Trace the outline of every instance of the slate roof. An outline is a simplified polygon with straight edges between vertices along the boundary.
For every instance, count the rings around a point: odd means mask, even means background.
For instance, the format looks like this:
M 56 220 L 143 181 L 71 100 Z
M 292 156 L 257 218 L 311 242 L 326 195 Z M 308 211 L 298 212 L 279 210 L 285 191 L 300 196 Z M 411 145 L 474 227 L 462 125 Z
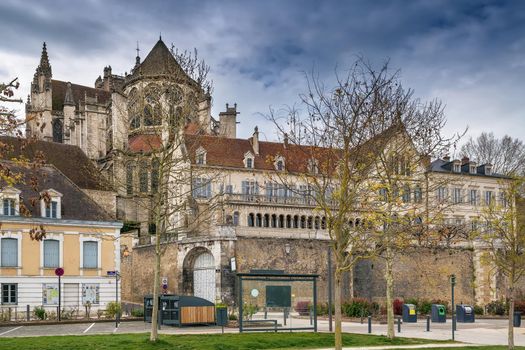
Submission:
M 71 83 L 71 88 L 73 95 L 73 99 L 77 106 L 80 101 L 85 102 L 85 96 L 92 98 L 97 97 L 97 101 L 101 104 L 105 104 L 109 102 L 111 98 L 111 93 L 105 90 L 85 86 Z M 66 96 L 67 86 L 67 82 L 52 79 L 52 110 L 57 111 L 63 111 L 64 101 Z
M 63 195 L 61 199 L 62 206 L 61 219 L 72 220 L 97 221 L 114 221 L 112 217 L 68 178 L 52 165 L 45 165 L 40 167 L 34 168 L 23 166 L 4 160 L 0 162 L 2 167 L 7 166 L 12 173 L 21 175 L 21 180 L 13 186 L 21 191 L 21 200 L 30 213 L 32 217 L 41 217 L 40 204 L 40 193 L 52 189 L 59 192 Z M 32 179 L 37 179 L 35 188 L 31 187 Z M 0 182 L 1 189 L 5 187 L 5 182 Z
M 454 172 L 452 168 L 453 161 L 449 161 L 442 159 L 437 159 L 430 163 L 430 171 L 435 172 L 445 173 L 466 175 L 475 176 L 492 177 L 497 178 L 510 178 L 504 175 L 496 173 L 492 173 L 491 175 L 485 175 L 485 168 L 486 164 L 484 164 L 477 166 L 477 172 L 474 174 L 470 173 L 469 167 L 462 164 L 461 168 L 461 172 L 459 173 Z
M 0 153 L 3 158 L 9 160 L 14 157 L 18 158 L 22 154 L 30 160 L 35 159 L 40 153 L 43 156 L 45 163 L 54 165 L 59 170 L 79 187 L 83 189 L 111 191 L 111 187 L 101 175 L 98 169 L 79 147 L 75 146 L 52 142 L 33 140 L 19 139 L 15 137 L 0 136 Z
M 169 49 L 161 39 L 160 39 L 151 50 L 140 65 L 134 69 L 131 78 L 135 78 L 141 76 L 175 75 L 187 76 Z

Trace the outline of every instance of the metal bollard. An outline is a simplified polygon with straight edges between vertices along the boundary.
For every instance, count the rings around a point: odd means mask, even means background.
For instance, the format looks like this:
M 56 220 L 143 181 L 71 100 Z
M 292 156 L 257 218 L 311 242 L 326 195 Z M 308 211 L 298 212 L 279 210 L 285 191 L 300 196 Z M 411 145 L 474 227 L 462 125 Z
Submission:
M 368 333 L 372 333 L 372 317 L 370 316 L 368 316 Z
M 401 333 L 401 318 L 399 318 L 397 319 L 398 323 L 397 321 L 398 327 L 398 333 Z
M 28 304 L 27 303 L 26 308 L 27 321 L 30 321 L 30 305 Z
M 426 322 L 426 331 L 429 332 L 430 332 L 430 316 L 427 315 Z
M 457 322 L 455 314 L 452 319 L 453 327 L 454 331 L 457 331 Z

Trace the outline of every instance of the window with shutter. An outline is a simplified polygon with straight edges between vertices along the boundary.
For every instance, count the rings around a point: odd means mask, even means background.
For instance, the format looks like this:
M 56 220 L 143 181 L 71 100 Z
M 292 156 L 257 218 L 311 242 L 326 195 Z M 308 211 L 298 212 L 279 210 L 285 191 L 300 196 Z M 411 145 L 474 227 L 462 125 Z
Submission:
M 0 243 L 1 245 L 1 267 L 18 267 L 18 240 L 15 238 L 2 238 Z
M 98 242 L 94 241 L 87 241 L 83 242 L 83 268 L 98 268 Z
M 54 268 L 59 267 L 59 249 L 59 241 L 57 240 L 46 240 L 43 242 L 44 260 L 44 267 L 47 268 Z

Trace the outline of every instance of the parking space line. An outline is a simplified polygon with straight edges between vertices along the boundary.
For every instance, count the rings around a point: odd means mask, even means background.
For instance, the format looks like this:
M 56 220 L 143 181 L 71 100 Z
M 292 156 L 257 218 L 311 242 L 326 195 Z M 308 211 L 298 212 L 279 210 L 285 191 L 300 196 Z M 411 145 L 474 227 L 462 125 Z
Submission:
M 83 333 L 87 333 L 95 324 L 96 323 L 92 323 L 88 328 L 83 331 Z
M 0 336 L 4 335 L 11 332 L 19 329 L 23 327 L 24 326 L 20 326 L 9 330 L 2 333 L 0 333 Z

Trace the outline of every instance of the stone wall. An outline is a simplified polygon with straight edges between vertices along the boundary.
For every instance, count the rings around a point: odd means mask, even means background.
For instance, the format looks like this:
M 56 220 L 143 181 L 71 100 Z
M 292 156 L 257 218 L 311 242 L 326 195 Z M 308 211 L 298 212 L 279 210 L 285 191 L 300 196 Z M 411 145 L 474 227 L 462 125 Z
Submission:
M 450 300 L 451 294 L 451 289 L 448 276 L 453 273 L 456 275 L 457 284 L 455 290 L 456 302 L 475 303 L 474 288 L 475 282 L 474 278 L 473 251 L 466 249 L 442 250 L 420 249 L 405 252 L 397 257 L 394 264 L 394 297 L 399 298 L 417 298 Z M 383 302 L 386 294 L 386 285 L 384 277 L 384 261 L 380 258 L 361 260 L 356 267 L 354 273 L 355 292 L 356 296 Z
M 122 300 L 130 302 L 142 303 L 144 296 L 153 292 L 155 248 L 152 244 L 148 246 L 142 246 L 134 247 L 129 256 L 121 258 L 122 292 Z M 178 251 L 176 244 L 169 244 L 165 246 L 165 251 L 161 261 L 161 277 L 168 277 L 168 288 L 167 293 L 178 293 L 178 272 L 174 265 L 176 266 Z

